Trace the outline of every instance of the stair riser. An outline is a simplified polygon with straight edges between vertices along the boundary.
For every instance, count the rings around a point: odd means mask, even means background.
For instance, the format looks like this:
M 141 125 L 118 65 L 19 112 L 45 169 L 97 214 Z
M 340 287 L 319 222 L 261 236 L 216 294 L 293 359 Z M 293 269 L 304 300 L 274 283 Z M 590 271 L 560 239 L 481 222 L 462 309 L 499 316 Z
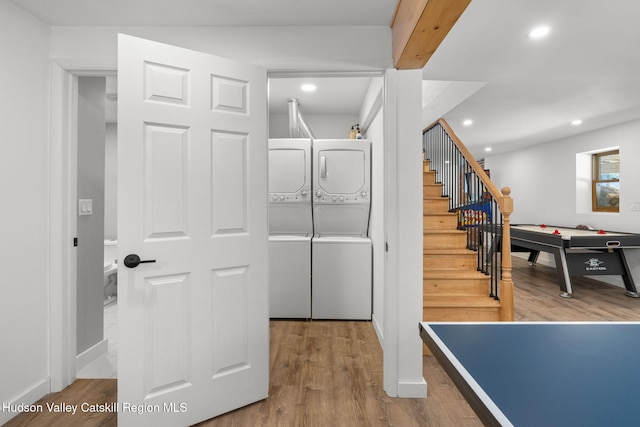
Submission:
M 430 277 L 423 277 L 423 285 L 426 286 L 442 287 L 453 286 L 451 287 L 460 286 L 470 286 L 471 283 L 477 283 L 482 284 L 487 287 L 485 289 L 489 289 L 490 278 L 488 277 L 467 278 L 469 277 L 452 278 L 448 278 L 434 277 L 433 275 Z
M 460 249 L 465 247 L 467 238 L 465 233 L 439 234 L 428 234 L 428 233 L 424 235 L 423 242 L 423 249 L 445 249 L 447 248 L 452 249 Z
M 442 185 L 437 184 L 435 185 L 423 185 L 423 198 L 430 197 L 441 197 L 442 195 Z
M 449 202 L 448 198 L 441 197 L 443 198 L 430 198 L 423 201 L 423 213 L 448 213 L 449 209 Z
M 436 296 L 442 296 L 449 295 L 454 297 L 459 296 L 476 296 L 480 297 L 484 296 L 488 296 L 489 286 L 488 282 L 478 281 L 466 281 L 463 283 L 444 283 L 440 281 L 432 279 L 423 279 L 423 294 L 425 298 Z
M 423 267 L 425 270 L 430 269 L 458 269 L 462 270 L 471 269 L 475 270 L 477 266 L 477 255 L 473 252 L 465 255 L 427 254 L 423 255 Z
M 423 184 L 435 184 L 436 182 L 436 172 L 432 171 L 423 171 Z
M 457 226 L 457 216 L 448 214 L 444 214 L 442 215 L 428 215 L 423 217 L 423 229 L 428 230 L 455 230 Z
M 488 308 L 469 307 L 467 308 L 453 307 L 449 308 L 445 307 L 439 307 L 435 308 L 427 307 L 423 307 L 423 321 L 459 322 L 470 321 L 500 321 L 499 308 L 492 307 Z

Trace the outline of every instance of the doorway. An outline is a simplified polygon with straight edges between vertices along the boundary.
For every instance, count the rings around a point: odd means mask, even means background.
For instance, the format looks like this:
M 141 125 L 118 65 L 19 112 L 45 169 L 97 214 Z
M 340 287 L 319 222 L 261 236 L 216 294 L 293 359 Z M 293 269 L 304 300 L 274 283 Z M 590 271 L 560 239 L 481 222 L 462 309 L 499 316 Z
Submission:
M 60 389 L 72 382 L 76 375 L 75 356 L 76 338 L 69 333 L 75 330 L 76 318 L 75 310 L 69 310 L 69 303 L 75 305 L 77 296 L 70 290 L 65 287 L 66 278 L 76 280 L 71 271 L 75 271 L 75 259 L 72 255 L 73 250 L 66 236 L 75 234 L 75 206 L 77 198 L 71 186 L 74 182 L 75 170 L 71 160 L 75 154 L 77 148 L 74 138 L 73 124 L 64 113 L 78 107 L 73 97 L 77 95 L 76 82 L 79 76 L 115 75 L 115 61 L 69 60 L 55 64 L 52 74 L 54 92 L 52 98 L 52 104 L 62 106 L 52 119 L 52 144 L 56 148 L 52 154 L 52 176 L 61 176 L 52 184 L 54 204 L 51 209 L 52 221 L 62 223 L 62 227 L 52 233 L 51 247 L 52 263 L 58 265 L 63 273 L 54 276 L 52 283 L 52 347 L 52 390 Z M 295 75 L 280 75 L 270 75 L 270 80 L 286 78 L 295 79 Z M 334 130 L 340 133 L 340 137 L 348 137 L 349 128 Z M 320 122 L 327 119 L 327 113 L 320 113 L 317 118 Z M 329 75 L 320 73 L 321 77 L 337 77 L 341 75 Z M 353 120 L 349 119 L 346 123 L 350 127 Z M 381 79 L 381 73 L 374 73 Z M 69 299 L 63 302 L 67 294 Z M 60 361 L 60 354 L 65 356 Z M 304 112 L 305 103 L 301 106 Z
M 76 276 L 76 333 L 77 345 L 76 372 L 78 378 L 117 378 L 117 219 L 116 215 L 117 203 L 117 81 L 115 75 L 104 76 L 78 76 L 77 81 L 77 127 L 76 184 L 78 203 L 77 227 Z

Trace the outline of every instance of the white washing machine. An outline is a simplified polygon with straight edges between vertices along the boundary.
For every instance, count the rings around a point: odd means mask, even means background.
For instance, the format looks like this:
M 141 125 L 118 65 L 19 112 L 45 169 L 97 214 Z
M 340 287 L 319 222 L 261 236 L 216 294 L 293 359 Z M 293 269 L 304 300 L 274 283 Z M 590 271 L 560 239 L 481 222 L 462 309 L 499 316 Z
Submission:
M 311 239 L 313 234 L 311 184 L 311 139 L 270 139 L 269 144 L 269 296 L 270 305 L 269 312 L 271 318 L 311 318 Z
M 332 237 L 314 237 L 312 245 L 313 256 L 312 261 L 313 280 L 312 291 L 312 318 L 317 319 L 370 320 L 372 312 L 372 251 L 371 240 L 367 238 L 340 236 Z
M 368 236 L 368 229 L 370 209 L 370 142 L 366 140 L 313 140 L 313 208 L 314 236 L 312 242 L 312 319 L 341 319 L 370 320 L 372 311 L 372 257 L 371 242 Z
M 311 318 L 311 236 L 283 236 L 269 236 L 269 312 L 271 318 L 300 318 L 307 319 Z

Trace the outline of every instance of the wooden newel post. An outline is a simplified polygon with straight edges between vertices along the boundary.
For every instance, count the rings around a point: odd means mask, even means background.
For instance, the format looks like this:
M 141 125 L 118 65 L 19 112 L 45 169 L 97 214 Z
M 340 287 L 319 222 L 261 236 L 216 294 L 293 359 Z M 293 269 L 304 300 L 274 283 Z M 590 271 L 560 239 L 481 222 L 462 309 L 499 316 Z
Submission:
M 502 258 L 501 262 L 502 268 L 500 284 L 500 295 L 501 307 L 500 316 L 502 321 L 512 321 L 514 318 L 514 287 L 511 273 L 512 269 L 510 226 L 510 216 L 513 211 L 513 200 L 510 195 L 512 190 L 508 187 L 503 187 L 501 191 L 503 195 L 500 202 L 500 209 L 503 216 L 502 237 L 502 242 L 501 246 Z

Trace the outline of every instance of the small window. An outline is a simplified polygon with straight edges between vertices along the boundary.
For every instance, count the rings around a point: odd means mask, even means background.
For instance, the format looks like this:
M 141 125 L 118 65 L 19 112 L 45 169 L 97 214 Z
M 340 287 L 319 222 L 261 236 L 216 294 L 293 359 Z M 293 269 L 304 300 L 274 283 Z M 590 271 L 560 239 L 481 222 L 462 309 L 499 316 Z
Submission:
M 602 212 L 619 212 L 619 194 L 620 186 L 619 182 L 620 176 L 619 150 L 611 151 L 593 154 L 592 193 L 592 210 Z

